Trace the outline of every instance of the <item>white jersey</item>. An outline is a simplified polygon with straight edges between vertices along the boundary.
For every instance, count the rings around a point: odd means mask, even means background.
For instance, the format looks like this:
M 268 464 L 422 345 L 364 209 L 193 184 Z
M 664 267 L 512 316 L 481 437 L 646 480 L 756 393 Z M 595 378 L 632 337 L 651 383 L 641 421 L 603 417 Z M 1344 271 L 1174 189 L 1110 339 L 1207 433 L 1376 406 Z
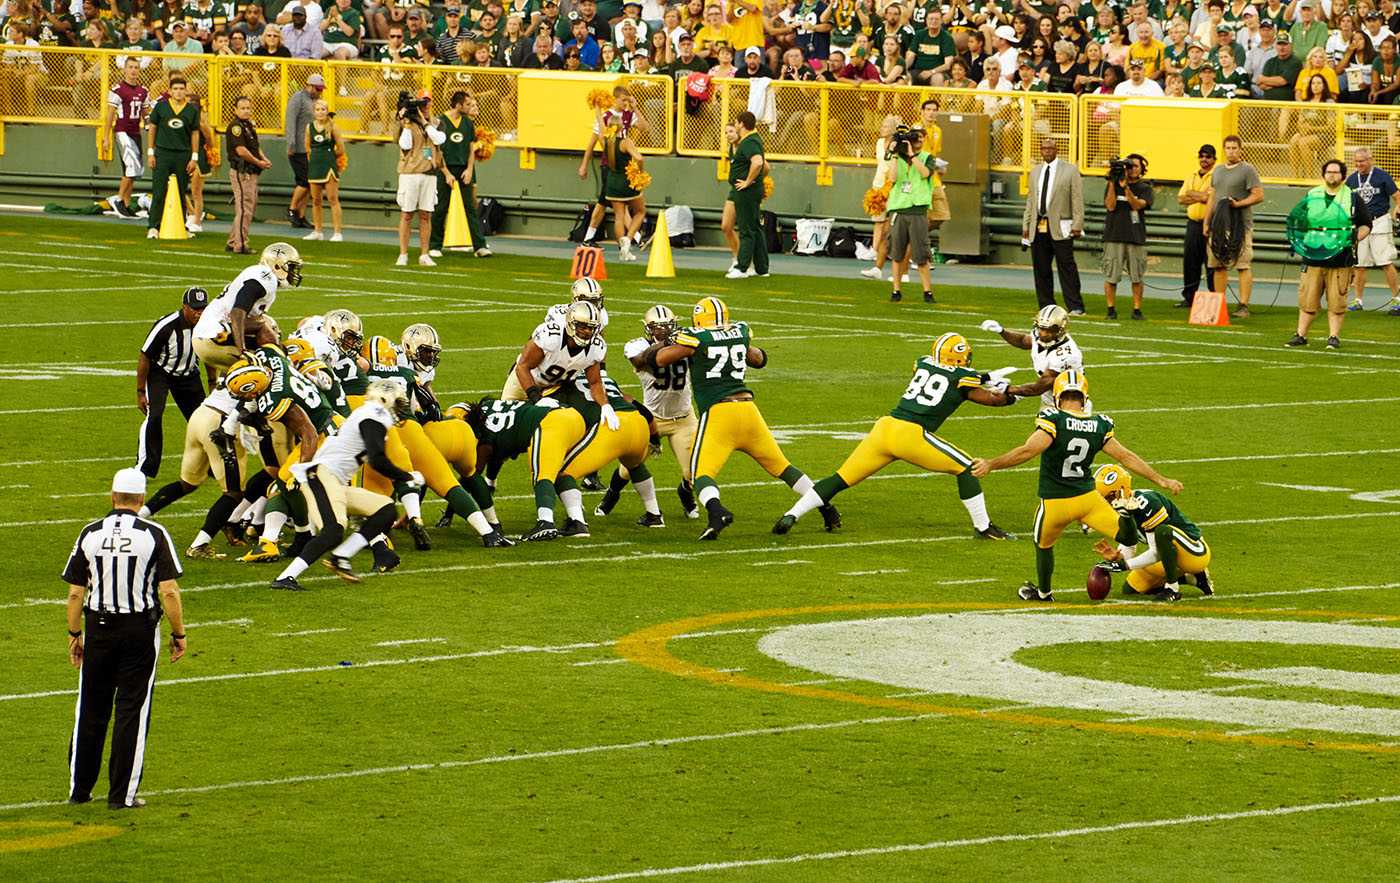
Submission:
M 377 402 L 368 402 L 355 409 L 333 435 L 328 435 L 318 447 L 311 463 L 293 465 L 290 471 L 302 482 L 312 466 L 324 466 L 345 484 L 349 485 L 364 459 L 366 451 L 360 426 L 367 421 L 382 424 L 386 430 L 394 425 L 393 417 L 385 406 Z
M 574 352 L 566 344 L 567 336 L 562 322 L 556 320 L 552 315 L 536 328 L 531 338 L 543 352 L 542 361 L 530 372 L 534 383 L 543 388 L 558 386 L 585 372 L 591 365 L 603 362 L 606 356 L 607 345 L 600 332 L 585 346 Z
M 299 328 L 295 336 L 307 342 L 312 348 L 318 359 L 325 363 L 340 382 L 358 392 L 347 392 L 346 395 L 362 395 L 368 380 L 356 356 L 345 353 L 324 331 L 319 322 L 314 325 L 310 322 L 305 322 Z
M 410 363 L 402 348 L 396 348 L 398 355 L 397 364 L 402 368 L 407 368 L 415 372 L 417 384 L 421 385 L 430 384 L 435 378 L 436 366 L 421 369 Z
M 238 408 L 238 402 L 231 394 L 221 381 L 209 394 L 202 404 L 227 416 L 234 413 Z
M 1032 343 L 1031 354 L 1033 367 L 1038 376 L 1047 371 L 1062 372 L 1069 369 L 1083 370 L 1083 357 L 1081 351 L 1071 337 L 1067 336 L 1058 344 L 1045 346 L 1040 343 L 1033 328 L 1030 333 Z M 1046 407 L 1056 407 L 1052 390 L 1047 390 L 1042 395 L 1042 401 Z
M 553 320 L 561 326 L 564 324 L 567 312 L 572 303 L 552 305 L 547 312 L 545 319 L 546 322 Z M 599 336 L 603 334 L 608 324 L 608 314 L 606 308 L 599 307 L 600 319 L 600 323 L 598 331 Z
M 648 366 L 638 367 L 634 365 L 635 372 L 642 384 L 645 405 L 658 419 L 676 419 L 686 416 L 692 408 L 687 359 L 683 359 L 654 371 Z M 639 355 L 651 346 L 651 342 L 644 337 L 638 337 L 625 343 L 624 354 L 629 360 Z
M 272 269 L 261 264 L 255 264 L 245 269 L 223 289 L 222 293 L 210 303 L 200 316 L 193 333 L 194 337 L 200 339 L 215 339 L 221 334 L 230 330 L 230 314 L 235 305 L 235 299 L 247 281 L 251 280 L 259 284 L 263 291 L 248 312 L 249 317 L 263 316 L 275 301 L 279 282 Z

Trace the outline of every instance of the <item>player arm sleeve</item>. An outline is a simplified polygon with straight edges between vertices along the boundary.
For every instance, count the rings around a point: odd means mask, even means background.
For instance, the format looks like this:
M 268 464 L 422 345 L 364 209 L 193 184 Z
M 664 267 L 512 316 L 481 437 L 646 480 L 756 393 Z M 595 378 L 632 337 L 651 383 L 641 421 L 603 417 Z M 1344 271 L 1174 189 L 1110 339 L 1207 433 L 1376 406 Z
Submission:
M 361 422 L 360 431 L 365 448 L 365 461 L 375 470 L 392 481 L 408 482 L 412 480 L 412 476 L 395 465 L 388 457 L 385 450 L 386 429 L 381 423 L 366 419 Z
M 1156 563 L 1161 560 L 1158 550 L 1158 541 L 1157 530 L 1147 534 L 1146 544 L 1147 548 L 1144 552 L 1126 561 L 1126 565 L 1130 571 L 1144 568 Z
M 246 280 L 234 299 L 234 307 L 242 309 L 245 314 L 250 314 L 258 299 L 265 294 L 263 287 L 253 279 Z

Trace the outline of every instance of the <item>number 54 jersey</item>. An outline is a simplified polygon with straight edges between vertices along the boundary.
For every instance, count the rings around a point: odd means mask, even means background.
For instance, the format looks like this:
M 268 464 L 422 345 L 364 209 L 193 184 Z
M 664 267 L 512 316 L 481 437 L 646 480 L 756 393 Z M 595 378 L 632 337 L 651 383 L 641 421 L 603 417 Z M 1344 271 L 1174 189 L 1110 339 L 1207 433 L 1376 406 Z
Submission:
M 1114 435 L 1114 424 L 1111 418 L 1103 414 L 1089 415 L 1070 410 L 1049 408 L 1041 411 L 1035 419 L 1036 428 L 1049 434 L 1053 440 L 1050 447 L 1041 454 L 1039 478 L 1039 496 L 1043 499 L 1062 499 L 1080 496 L 1095 491 L 1092 466 L 1093 458 Z
M 713 405 L 728 397 L 749 391 L 745 382 L 748 349 L 751 343 L 751 331 L 745 322 L 712 328 L 690 328 L 680 332 L 674 338 L 675 343 L 693 348 L 694 352 L 688 357 L 690 378 L 698 411 L 705 412 Z

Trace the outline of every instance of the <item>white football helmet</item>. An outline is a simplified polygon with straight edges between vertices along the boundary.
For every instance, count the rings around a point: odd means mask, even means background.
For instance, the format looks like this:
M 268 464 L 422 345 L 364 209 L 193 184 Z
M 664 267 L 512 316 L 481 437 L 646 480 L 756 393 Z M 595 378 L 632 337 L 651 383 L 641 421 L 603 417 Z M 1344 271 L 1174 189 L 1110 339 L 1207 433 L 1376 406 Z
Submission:
M 593 304 L 601 310 L 604 302 L 603 289 L 597 280 L 587 277 L 583 277 L 574 281 L 571 287 L 570 302 L 586 301 Z
M 664 305 L 655 305 L 644 314 L 642 321 L 646 338 L 653 343 L 663 342 L 675 334 L 678 324 L 676 314 L 669 308 Z
M 301 270 L 302 262 L 296 247 L 284 242 L 276 242 L 265 247 L 261 254 L 259 263 L 270 268 L 282 284 L 297 288 L 302 280 Z
M 365 396 L 366 402 L 376 402 L 388 409 L 397 424 L 408 420 L 412 415 L 412 410 L 405 388 L 399 384 L 388 380 L 376 380 L 369 384 Z
M 349 310 L 337 309 L 326 313 L 323 322 L 323 329 L 326 334 L 344 354 L 352 356 L 358 355 L 363 345 L 363 325 L 358 316 Z
M 586 301 L 581 301 L 570 304 L 565 314 L 565 328 L 569 337 L 577 344 L 581 346 L 586 346 L 595 338 L 601 325 L 601 313 L 597 307 Z
M 408 360 L 413 367 L 420 370 L 436 367 L 440 360 L 441 348 L 438 335 L 433 327 L 425 323 L 415 323 L 404 330 L 401 339 L 402 350 Z

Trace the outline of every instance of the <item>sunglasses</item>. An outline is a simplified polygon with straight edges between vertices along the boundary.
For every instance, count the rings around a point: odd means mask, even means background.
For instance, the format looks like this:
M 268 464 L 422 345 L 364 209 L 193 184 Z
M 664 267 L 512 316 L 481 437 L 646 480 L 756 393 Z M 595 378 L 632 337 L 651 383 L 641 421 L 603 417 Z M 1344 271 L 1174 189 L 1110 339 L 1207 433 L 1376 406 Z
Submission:
M 579 58 L 581 57 L 580 53 L 570 52 L 571 53 L 566 53 L 565 58 Z

